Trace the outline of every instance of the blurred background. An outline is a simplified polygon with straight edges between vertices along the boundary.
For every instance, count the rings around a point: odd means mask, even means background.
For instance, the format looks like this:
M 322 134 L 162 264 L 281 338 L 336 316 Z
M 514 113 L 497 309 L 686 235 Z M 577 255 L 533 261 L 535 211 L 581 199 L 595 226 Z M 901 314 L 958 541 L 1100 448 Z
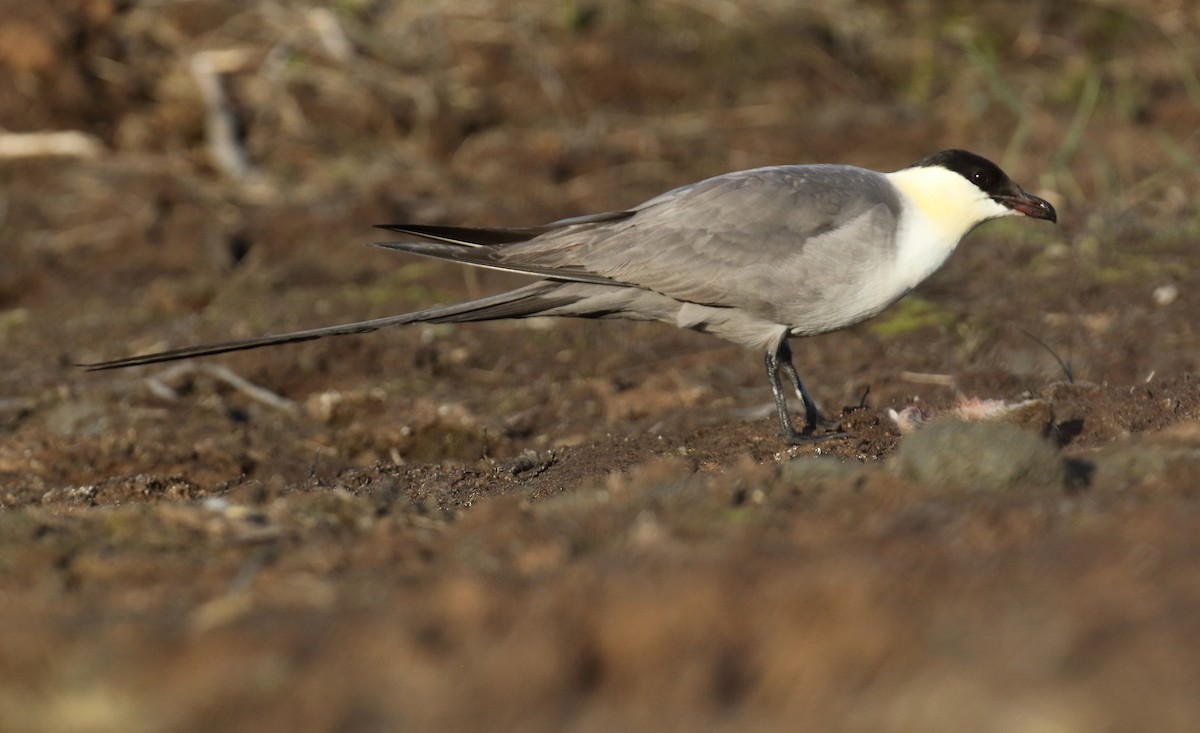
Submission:
M 1197 717 L 1200 583 L 1196 501 L 1200 354 L 1200 5 L 1192 0 L 863 0 L 343 0 L 331 3 L 273 0 L 0 0 L 0 729 L 18 731 L 787 730 L 803 719 L 815 730 L 1040 731 L 1194 730 Z M 872 321 L 794 344 L 799 372 L 828 413 L 852 404 L 850 439 L 790 450 L 779 441 L 760 354 L 661 324 L 554 321 L 416 327 L 121 372 L 85 373 L 75 364 L 159 349 L 377 317 L 497 291 L 522 280 L 364 247 L 388 221 L 517 226 L 634 205 L 669 188 L 726 171 L 779 163 L 842 162 L 890 171 L 949 146 L 980 152 L 1059 209 L 1060 223 L 1002 220 L 979 228 L 931 281 Z M 1064 452 L 1012 427 L 941 447 L 906 436 L 898 462 L 887 408 L 949 405 L 959 398 L 1044 399 L 1078 430 Z M 949 487 L 895 469 L 951 455 L 969 469 L 986 464 L 1042 477 L 1016 489 L 966 478 Z
M 1126 382 L 1196 369 L 1195 241 L 1200 235 L 1200 8 L 1185 0 L 1046 2 L 878 2 L 491 0 L 278 2 L 80 0 L 54 3 L 2 0 L 0 15 L 0 421 L 12 430 L 43 430 L 73 451 L 80 437 L 138 428 L 132 408 L 171 405 L 203 434 L 243 424 L 259 406 L 219 379 L 175 372 L 170 388 L 148 397 L 127 374 L 81 375 L 71 364 L 172 346 L 369 318 L 498 290 L 519 281 L 364 248 L 374 224 L 399 221 L 519 226 L 632 205 L 671 187 L 733 169 L 792 162 L 844 162 L 891 171 L 940 148 L 965 147 L 998 161 L 1021 185 L 1055 202 L 1061 224 L 1000 221 L 975 234 L 935 279 L 880 318 L 845 334 L 809 339 L 796 347 L 802 373 L 827 405 L 854 404 L 869 386 L 875 404 L 953 397 L 954 389 L 913 386 L 900 372 L 929 373 L 967 393 L 1011 397 L 1065 378 Z M 232 356 L 219 363 L 306 408 L 293 428 L 341 459 L 469 457 L 617 432 L 725 421 L 770 411 L 757 354 L 654 324 L 532 324 L 425 328 Z M 422 447 L 416 437 L 432 426 L 456 435 Z M 352 439 L 325 429 L 375 419 Z

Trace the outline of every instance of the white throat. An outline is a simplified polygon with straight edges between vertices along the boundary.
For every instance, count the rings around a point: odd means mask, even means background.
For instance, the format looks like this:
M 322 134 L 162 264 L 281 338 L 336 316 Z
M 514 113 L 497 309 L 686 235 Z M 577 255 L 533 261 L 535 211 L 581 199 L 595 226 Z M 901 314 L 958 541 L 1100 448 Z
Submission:
M 898 284 L 910 289 L 933 273 L 943 264 L 966 234 L 979 224 L 990 219 L 1011 215 L 1016 212 L 998 203 L 961 175 L 941 167 L 930 166 L 909 168 L 885 175 L 901 194 L 903 211 L 897 236 L 896 273 Z

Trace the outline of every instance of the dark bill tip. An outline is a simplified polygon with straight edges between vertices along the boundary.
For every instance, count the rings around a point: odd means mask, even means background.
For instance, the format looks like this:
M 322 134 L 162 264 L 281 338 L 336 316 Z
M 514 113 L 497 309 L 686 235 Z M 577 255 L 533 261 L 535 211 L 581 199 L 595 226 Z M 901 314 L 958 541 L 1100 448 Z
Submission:
M 1001 196 L 995 197 L 1001 204 L 1019 213 L 1032 218 L 1042 219 L 1057 223 L 1057 213 L 1053 206 L 1047 201 L 1041 198 L 1022 191 L 1019 195 L 1011 196 Z

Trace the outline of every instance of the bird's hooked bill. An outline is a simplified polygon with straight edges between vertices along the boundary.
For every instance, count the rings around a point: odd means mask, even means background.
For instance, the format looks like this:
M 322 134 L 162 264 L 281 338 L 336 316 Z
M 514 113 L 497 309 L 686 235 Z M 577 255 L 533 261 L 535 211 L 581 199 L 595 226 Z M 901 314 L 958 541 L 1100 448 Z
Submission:
M 1033 218 L 1046 220 L 1057 223 L 1057 215 L 1053 206 L 1046 200 L 1023 191 L 1021 191 L 1016 195 L 1004 195 L 995 197 L 1001 204 L 1023 215 Z

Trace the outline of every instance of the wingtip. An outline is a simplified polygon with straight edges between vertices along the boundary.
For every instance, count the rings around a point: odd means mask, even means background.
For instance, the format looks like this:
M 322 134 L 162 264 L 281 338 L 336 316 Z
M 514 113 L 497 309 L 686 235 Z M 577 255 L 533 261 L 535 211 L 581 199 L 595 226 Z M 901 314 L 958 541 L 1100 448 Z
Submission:
M 121 363 L 100 362 L 98 363 L 77 363 L 73 365 L 76 368 L 89 373 L 115 369 L 121 367 Z
M 128 367 L 147 365 L 155 362 L 149 358 L 157 355 L 152 354 L 148 355 L 128 357 L 109 361 L 88 363 L 76 363 L 72 366 L 87 372 L 95 372 L 113 370 Z

